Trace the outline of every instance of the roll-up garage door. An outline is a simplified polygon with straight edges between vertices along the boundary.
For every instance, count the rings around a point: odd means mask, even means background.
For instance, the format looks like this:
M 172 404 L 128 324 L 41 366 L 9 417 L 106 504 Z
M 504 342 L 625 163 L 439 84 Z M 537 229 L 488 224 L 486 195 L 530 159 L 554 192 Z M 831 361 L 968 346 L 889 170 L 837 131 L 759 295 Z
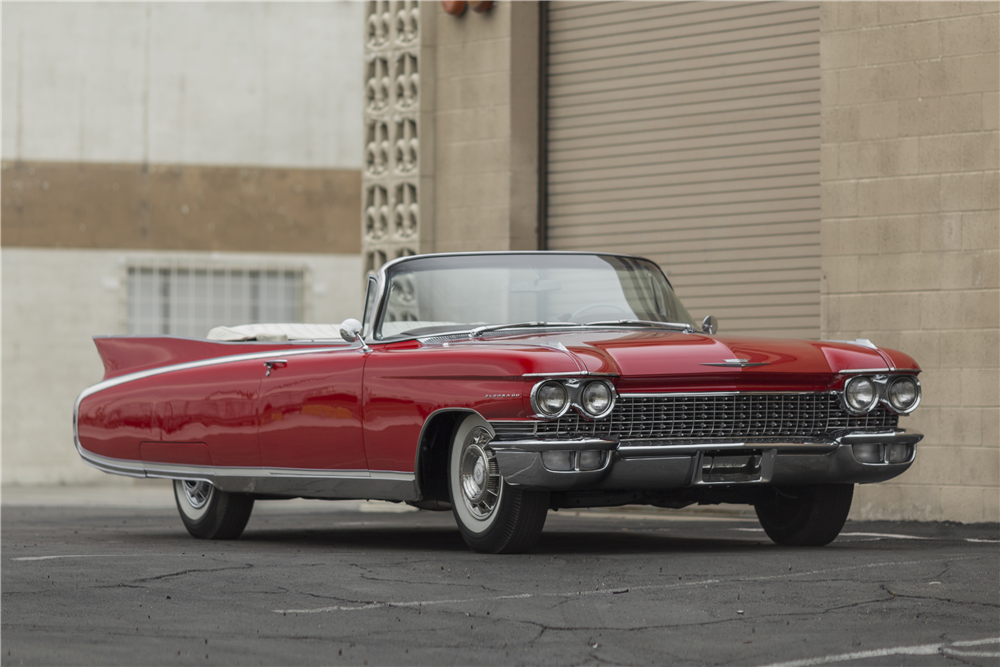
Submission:
M 820 290 L 819 195 L 820 133 L 819 10 L 818 3 L 770 2 L 554 2 L 547 4 L 546 101 L 546 239 L 549 250 L 594 250 L 640 254 L 661 263 L 693 316 L 718 316 L 723 332 L 810 337 L 819 336 Z

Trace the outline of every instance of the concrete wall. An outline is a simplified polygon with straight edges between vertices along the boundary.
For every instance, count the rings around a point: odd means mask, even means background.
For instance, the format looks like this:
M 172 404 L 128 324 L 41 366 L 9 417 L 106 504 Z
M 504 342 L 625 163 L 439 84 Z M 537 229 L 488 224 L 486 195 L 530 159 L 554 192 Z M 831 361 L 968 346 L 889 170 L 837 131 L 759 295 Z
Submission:
M 104 369 L 91 339 L 93 335 L 124 334 L 125 285 L 122 280 L 122 265 L 127 259 L 184 260 L 208 260 L 249 265 L 273 263 L 276 256 L 239 253 L 199 253 L 127 252 L 102 250 L 5 248 L 2 252 L 3 301 L 2 306 L 2 410 L 2 483 L 11 484 L 112 482 L 112 478 L 85 465 L 73 447 L 71 409 L 79 392 L 102 379 Z M 279 256 L 282 263 L 302 265 L 308 270 L 306 317 L 315 322 L 338 323 L 349 317 L 360 318 L 362 307 L 361 259 L 359 255 L 286 255 Z
M 360 204 L 360 173 L 352 169 L 265 168 L 252 166 L 150 165 L 133 163 L 3 162 L 0 180 L 0 212 L 3 222 L 2 246 L 39 247 L 117 248 L 295 253 L 358 253 L 361 240 L 356 222 Z
M 78 162 L 103 162 L 360 168 L 362 156 L 362 2 L 302 3 L 79 3 L 4 3 L 3 10 L 3 160 Z
M 305 263 L 312 267 L 305 316 L 315 321 L 336 322 L 361 313 L 361 269 L 358 227 L 363 124 L 363 3 L 350 2 L 304 3 L 4 3 L 2 9 L 2 188 L 3 362 L 2 483 L 117 481 L 82 464 L 73 448 L 69 418 L 76 395 L 104 374 L 90 336 L 124 332 L 124 295 L 119 262 L 128 257 L 146 257 L 157 263 L 199 256 L 254 264 Z
M 449 15 L 430 2 L 422 6 L 433 10 L 430 20 L 436 20 L 435 178 L 436 182 L 434 247 L 436 251 L 533 249 L 537 248 L 538 164 L 538 107 L 539 9 L 536 2 L 498 2 L 488 13 L 478 14 L 468 10 L 461 18 Z
M 824 2 L 822 9 L 822 246 L 823 260 L 822 331 L 825 338 L 851 339 L 862 335 L 881 345 L 905 350 L 922 365 L 923 402 L 914 415 L 901 423 L 926 432 L 913 469 L 896 481 L 857 489 L 852 517 L 865 518 L 978 521 L 1000 521 L 1000 375 L 997 368 L 1000 349 L 1000 257 L 998 187 L 1000 88 L 998 42 L 1000 2 Z

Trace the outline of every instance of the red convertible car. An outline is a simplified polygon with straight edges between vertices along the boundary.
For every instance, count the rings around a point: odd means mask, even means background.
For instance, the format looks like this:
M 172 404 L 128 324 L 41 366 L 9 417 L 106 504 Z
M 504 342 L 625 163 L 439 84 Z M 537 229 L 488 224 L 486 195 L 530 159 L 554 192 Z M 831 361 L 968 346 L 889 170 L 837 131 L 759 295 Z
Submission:
M 103 381 L 80 394 L 73 411 L 76 446 L 86 463 L 111 474 L 172 479 L 182 521 L 195 538 L 234 539 L 242 533 L 255 501 L 290 497 L 403 501 L 424 509 L 450 509 L 468 546 L 483 552 L 520 552 L 535 544 L 550 509 L 643 504 L 670 508 L 719 503 L 752 504 L 767 535 L 781 545 L 824 545 L 838 536 L 850 509 L 854 484 L 886 481 L 909 469 L 921 434 L 897 426 L 920 403 L 919 367 L 910 356 L 860 340 L 850 342 L 719 336 L 711 316 L 697 327 L 657 265 L 639 257 L 590 253 L 510 252 L 411 256 L 390 262 L 369 278 L 363 317 L 339 325 L 251 325 L 214 329 L 207 341 L 163 336 L 113 336 L 94 339 L 107 371 Z

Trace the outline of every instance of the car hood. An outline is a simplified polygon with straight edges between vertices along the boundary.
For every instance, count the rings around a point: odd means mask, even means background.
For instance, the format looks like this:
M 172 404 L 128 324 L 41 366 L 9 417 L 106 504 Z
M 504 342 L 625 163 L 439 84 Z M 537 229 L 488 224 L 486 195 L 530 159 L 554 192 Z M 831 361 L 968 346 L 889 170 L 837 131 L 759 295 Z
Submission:
M 564 346 L 577 363 L 577 368 L 552 369 L 552 372 L 586 371 L 619 375 L 640 387 L 645 379 L 661 384 L 664 379 L 690 380 L 694 375 L 719 382 L 748 380 L 752 377 L 792 380 L 791 376 L 810 377 L 820 384 L 827 384 L 831 374 L 857 370 L 886 371 L 893 368 L 893 360 L 902 357 L 908 368 L 917 368 L 912 359 L 894 351 L 882 351 L 859 343 L 755 337 L 724 336 L 664 331 L 606 331 L 559 332 L 517 337 L 520 342 Z M 728 360 L 743 360 L 746 366 Z

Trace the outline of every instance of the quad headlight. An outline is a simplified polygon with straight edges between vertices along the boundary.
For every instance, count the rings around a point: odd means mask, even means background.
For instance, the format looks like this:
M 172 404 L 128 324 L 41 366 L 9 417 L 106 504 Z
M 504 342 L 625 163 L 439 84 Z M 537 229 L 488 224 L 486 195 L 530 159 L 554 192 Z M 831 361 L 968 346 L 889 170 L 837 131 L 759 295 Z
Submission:
M 863 376 L 855 376 L 845 382 L 842 395 L 844 408 L 853 415 L 861 415 L 872 411 L 881 400 L 892 412 L 899 414 L 909 414 L 919 405 L 921 392 L 919 382 L 916 377 L 907 375 L 895 376 L 880 374 L 871 377 Z
M 862 376 L 850 378 L 844 385 L 844 402 L 849 412 L 856 414 L 866 413 L 873 409 L 878 402 L 879 394 L 874 384 L 870 378 Z
M 610 387 L 606 383 L 599 381 L 593 381 L 586 384 L 581 393 L 580 407 L 590 416 L 595 418 L 603 416 L 608 413 L 613 405 L 613 393 Z
M 605 417 L 613 410 L 615 402 L 615 392 L 612 384 L 604 380 L 552 380 L 541 381 L 532 388 L 530 398 L 532 410 L 540 417 L 551 419 L 560 417 L 566 413 L 570 406 L 574 406 L 580 414 L 589 419 L 597 419 Z
M 918 381 L 914 377 L 908 376 L 900 376 L 891 380 L 887 387 L 886 397 L 889 404 L 890 408 L 899 413 L 905 414 L 914 410 L 919 403 L 920 397 L 920 389 Z
M 540 417 L 555 418 L 563 415 L 569 409 L 569 394 L 565 385 L 557 380 L 550 380 L 536 384 L 531 393 L 531 403 L 534 410 Z

